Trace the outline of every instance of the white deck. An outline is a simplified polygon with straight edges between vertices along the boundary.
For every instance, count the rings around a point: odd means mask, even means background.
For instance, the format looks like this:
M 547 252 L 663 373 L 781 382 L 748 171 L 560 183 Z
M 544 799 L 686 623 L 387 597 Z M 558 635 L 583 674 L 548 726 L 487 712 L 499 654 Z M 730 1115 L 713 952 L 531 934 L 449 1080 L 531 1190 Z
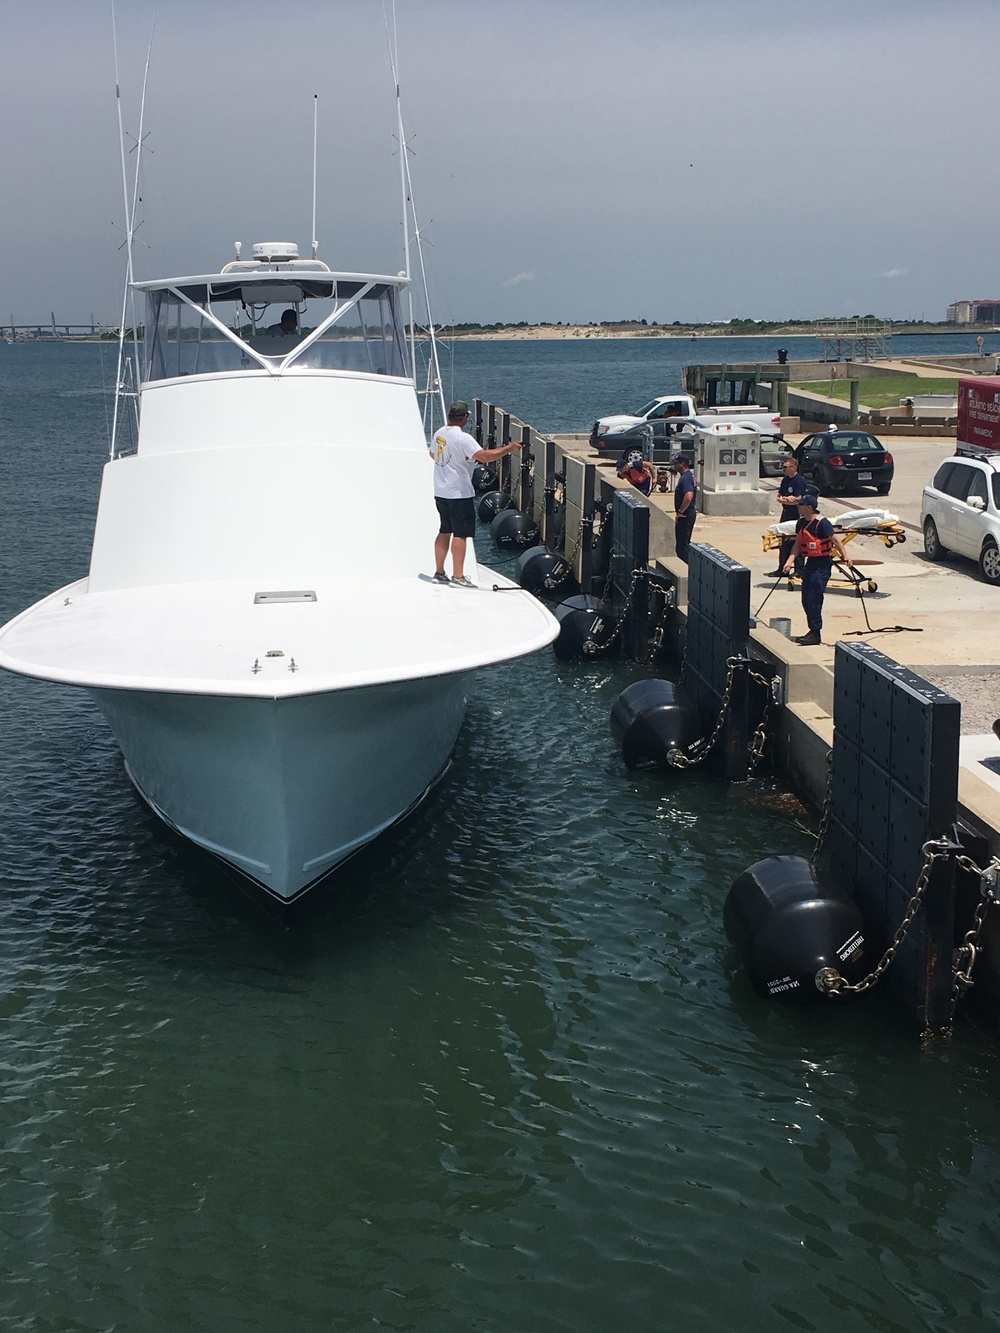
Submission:
M 369 579 L 360 567 L 350 580 L 311 585 L 317 601 L 254 604 L 255 593 L 294 590 L 237 582 L 168 585 L 89 593 L 86 578 L 60 589 L 0 629 L 0 666 L 30 676 L 89 687 L 259 698 L 282 698 L 462 672 L 538 650 L 553 641 L 559 627 L 543 605 L 503 577 L 481 567 L 479 590 L 434 585 L 428 577 Z

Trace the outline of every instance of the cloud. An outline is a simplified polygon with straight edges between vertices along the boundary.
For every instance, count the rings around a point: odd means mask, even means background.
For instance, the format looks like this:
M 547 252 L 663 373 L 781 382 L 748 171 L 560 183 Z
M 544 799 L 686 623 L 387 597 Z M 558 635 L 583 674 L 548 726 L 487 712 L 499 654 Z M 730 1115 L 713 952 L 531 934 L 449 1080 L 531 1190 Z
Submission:
M 535 272 L 522 272 L 504 281 L 501 285 L 506 288 L 514 287 L 522 283 L 535 280 L 536 275 Z
M 903 275 L 908 271 L 903 268 L 894 267 L 884 271 L 880 275 L 881 277 L 887 279 L 893 279 Z

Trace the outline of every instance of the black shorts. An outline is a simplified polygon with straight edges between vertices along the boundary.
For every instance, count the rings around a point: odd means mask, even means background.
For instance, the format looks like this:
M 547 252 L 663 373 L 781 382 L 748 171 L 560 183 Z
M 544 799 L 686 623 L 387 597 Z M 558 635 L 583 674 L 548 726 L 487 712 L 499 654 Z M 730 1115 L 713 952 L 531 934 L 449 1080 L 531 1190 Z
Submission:
M 440 533 L 453 535 L 460 538 L 472 538 L 475 533 L 476 522 L 474 498 L 450 499 L 436 497 L 435 501 L 440 517 Z

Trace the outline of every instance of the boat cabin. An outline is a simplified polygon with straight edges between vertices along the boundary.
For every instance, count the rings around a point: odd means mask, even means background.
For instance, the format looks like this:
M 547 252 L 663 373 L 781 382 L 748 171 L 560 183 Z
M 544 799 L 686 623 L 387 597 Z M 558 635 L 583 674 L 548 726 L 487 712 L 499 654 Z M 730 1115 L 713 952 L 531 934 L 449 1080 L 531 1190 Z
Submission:
M 299 260 L 295 246 L 255 246 L 262 256 L 227 264 L 220 274 L 134 284 L 147 295 L 142 380 L 145 384 L 188 376 L 248 373 L 278 376 L 301 370 L 343 372 L 405 378 L 411 375 L 400 297 L 406 278 L 332 272 L 320 260 Z

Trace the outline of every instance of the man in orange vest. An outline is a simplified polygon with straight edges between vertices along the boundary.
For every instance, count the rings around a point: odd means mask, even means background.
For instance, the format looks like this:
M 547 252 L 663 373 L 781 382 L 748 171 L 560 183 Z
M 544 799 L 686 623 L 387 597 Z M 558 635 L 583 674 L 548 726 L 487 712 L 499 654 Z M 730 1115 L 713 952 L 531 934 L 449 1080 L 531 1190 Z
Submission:
M 796 533 L 796 546 L 785 562 L 783 573 L 787 575 L 792 572 L 796 553 L 803 558 L 801 599 L 808 625 L 808 633 L 795 637 L 794 641 L 804 646 L 817 646 L 821 644 L 822 610 L 825 590 L 831 574 L 834 550 L 848 567 L 852 563 L 829 520 L 819 515 L 817 497 L 808 491 L 798 499 L 799 516 Z

